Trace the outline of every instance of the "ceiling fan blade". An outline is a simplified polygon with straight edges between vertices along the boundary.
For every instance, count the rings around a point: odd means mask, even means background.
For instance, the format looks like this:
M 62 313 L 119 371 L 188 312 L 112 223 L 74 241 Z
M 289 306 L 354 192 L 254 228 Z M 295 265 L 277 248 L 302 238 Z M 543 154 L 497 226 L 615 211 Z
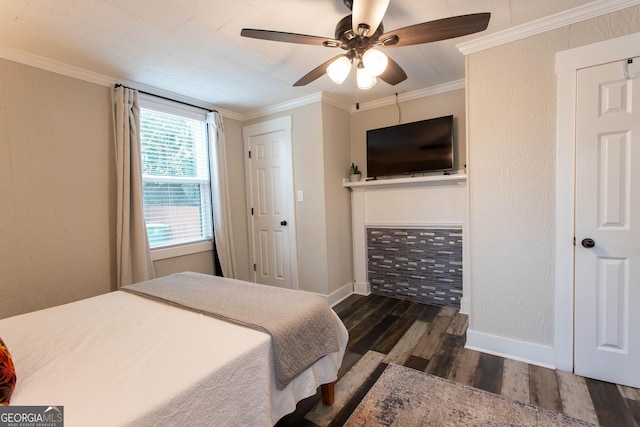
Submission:
M 352 12 L 352 27 L 353 31 L 356 35 L 360 34 L 358 26 L 361 24 L 368 26 L 369 30 L 369 36 L 372 36 L 379 26 L 389 5 L 389 0 L 353 0 Z M 368 35 L 365 32 L 364 36 Z
M 301 44 L 325 46 L 328 47 L 338 47 L 342 45 L 341 41 L 330 38 L 309 35 L 276 31 L 256 29 L 245 29 L 247 28 L 241 30 L 241 36 L 265 40 L 284 42 Z
M 417 24 L 391 31 L 380 36 L 379 38 L 385 47 L 406 46 L 427 43 L 463 36 L 485 30 L 487 28 L 491 14 L 489 13 L 479 13 L 475 14 L 463 15 Z M 385 45 L 384 40 L 392 40 Z M 397 38 L 397 43 L 393 41 Z
M 391 85 L 395 85 L 407 79 L 407 76 L 404 70 L 392 59 L 388 57 L 388 63 L 386 68 L 384 72 L 380 75 L 378 77 L 387 83 Z
M 306 85 L 323 76 L 327 71 L 327 69 L 332 62 L 344 55 L 339 55 L 332 58 L 325 62 L 308 73 L 297 81 L 293 86 L 302 86 Z

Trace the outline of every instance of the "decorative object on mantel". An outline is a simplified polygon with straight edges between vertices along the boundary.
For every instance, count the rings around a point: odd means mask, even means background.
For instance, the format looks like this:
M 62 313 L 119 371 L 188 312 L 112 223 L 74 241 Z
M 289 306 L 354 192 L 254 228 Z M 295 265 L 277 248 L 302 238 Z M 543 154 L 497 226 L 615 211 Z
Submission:
M 349 170 L 350 176 L 350 181 L 352 182 L 356 182 L 361 180 L 361 173 L 357 165 L 356 165 L 352 162 L 351 166 Z

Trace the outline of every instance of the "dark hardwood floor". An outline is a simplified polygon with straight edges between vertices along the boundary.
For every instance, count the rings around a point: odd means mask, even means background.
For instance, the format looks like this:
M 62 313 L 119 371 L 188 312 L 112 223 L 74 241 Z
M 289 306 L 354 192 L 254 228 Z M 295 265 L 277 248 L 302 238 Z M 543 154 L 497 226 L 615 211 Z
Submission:
M 335 390 L 335 404 L 328 408 L 321 403 L 319 393 L 299 403 L 295 412 L 280 420 L 276 427 L 299 426 L 342 426 L 389 363 L 396 363 L 523 402 L 538 406 L 599 425 L 616 427 L 629 426 L 640 427 L 640 390 L 586 378 L 463 348 L 469 319 L 454 308 L 432 306 L 373 295 L 367 297 L 353 295 L 334 307 L 349 331 L 349 341 Z

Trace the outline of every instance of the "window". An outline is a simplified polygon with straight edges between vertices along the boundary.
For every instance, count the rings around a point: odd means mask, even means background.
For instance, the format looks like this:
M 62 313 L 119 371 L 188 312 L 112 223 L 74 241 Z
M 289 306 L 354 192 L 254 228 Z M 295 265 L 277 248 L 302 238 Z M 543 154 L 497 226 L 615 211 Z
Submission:
M 143 193 L 144 215 L 151 249 L 197 242 L 212 239 L 212 220 L 211 195 L 206 128 L 206 111 L 148 98 L 140 95 L 141 157 L 143 180 Z

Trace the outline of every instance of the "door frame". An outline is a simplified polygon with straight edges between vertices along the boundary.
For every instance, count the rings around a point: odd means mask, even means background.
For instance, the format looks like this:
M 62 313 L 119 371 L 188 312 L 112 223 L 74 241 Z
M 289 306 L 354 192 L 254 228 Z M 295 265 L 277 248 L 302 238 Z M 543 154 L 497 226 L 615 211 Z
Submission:
M 291 289 L 299 290 L 298 279 L 297 246 L 296 231 L 296 216 L 294 198 L 293 152 L 292 129 L 292 119 L 290 115 L 249 125 L 243 127 L 243 135 L 245 159 L 245 179 L 249 249 L 249 269 L 253 282 L 256 283 L 256 272 L 252 269 L 256 259 L 255 250 L 254 219 L 251 213 L 252 201 L 251 159 L 248 154 L 250 137 L 263 134 L 283 131 L 288 142 L 284 144 L 283 150 L 284 162 L 288 167 L 287 174 L 291 177 L 282 193 L 288 195 L 282 203 L 287 203 L 290 218 L 287 218 L 289 230 L 289 240 Z
M 563 51 L 557 53 L 555 71 L 557 75 L 558 98 L 557 111 L 556 178 L 556 238 L 555 247 L 556 251 L 555 270 L 555 347 L 556 369 L 572 372 L 574 355 L 574 292 L 575 284 L 574 273 L 575 265 L 574 261 L 575 183 L 576 133 L 577 72 L 581 69 L 615 61 L 619 61 L 640 55 L 640 32 L 576 48 Z

